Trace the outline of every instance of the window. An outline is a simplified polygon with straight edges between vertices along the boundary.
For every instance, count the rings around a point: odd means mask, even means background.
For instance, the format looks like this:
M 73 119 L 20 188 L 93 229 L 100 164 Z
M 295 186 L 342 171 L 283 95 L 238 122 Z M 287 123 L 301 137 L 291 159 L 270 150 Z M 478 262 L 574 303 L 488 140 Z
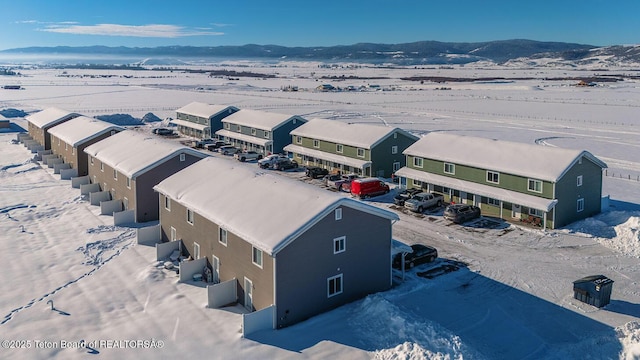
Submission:
M 393 138 L 396 139 L 397 139 L 398 134 L 396 131 L 393 135 Z
M 129 188 L 130 190 L 131 186 L 131 179 L 127 177 L 126 180 L 126 184 L 127 188 Z
M 252 260 L 253 264 L 261 268 L 263 267 L 263 251 L 255 247 L 252 247 Z
M 499 173 L 491 171 L 487 171 L 487 182 L 495 183 L 498 184 L 499 182 Z
M 584 209 L 584 198 L 581 198 L 577 200 L 577 212 L 582 212 Z
M 328 287 L 327 292 L 327 296 L 330 297 L 340 294 L 343 292 L 343 275 L 341 274 L 336 276 L 327 279 L 327 285 Z
M 541 210 L 529 208 L 529 214 L 537 217 L 541 217 L 543 216 L 543 212 Z
M 117 170 L 114 169 L 113 172 L 113 176 L 114 180 L 117 180 L 118 176 L 117 178 Z
M 318 148 L 320 147 L 319 142 L 319 140 L 314 139 L 313 142 L 313 147 Z
M 448 174 L 455 175 L 455 164 L 449 163 L 444 163 L 444 173 Z
M 241 125 L 236 125 L 236 130 L 239 134 L 242 130 L 242 129 Z
M 335 220 L 337 221 L 342 219 L 342 208 L 339 208 L 335 209 Z
M 500 205 L 500 201 L 496 199 L 492 198 L 487 198 L 487 204 L 491 205 L 498 206 Z
M 194 248 L 193 255 L 193 259 L 196 260 L 200 258 L 200 246 L 199 244 L 194 242 Z
M 302 144 L 302 137 L 300 136 L 296 136 L 295 139 L 296 139 L 296 143 L 298 144 Z
M 346 236 L 342 236 L 337 238 L 333 239 L 333 253 L 336 254 L 344 252 L 346 249 Z
M 219 233 L 219 242 L 223 244 L 225 246 L 227 246 L 227 231 L 224 229 L 220 228 Z
M 423 184 L 422 181 L 416 180 L 414 178 L 413 182 L 414 186 L 422 187 Z
M 230 124 L 228 123 L 223 124 L 225 125 L 225 129 L 229 130 L 230 128 Z
M 421 168 L 423 167 L 423 159 L 419 157 L 414 157 L 413 159 L 413 163 L 414 167 Z
M 270 137 L 270 132 L 268 131 L 264 131 L 264 138 L 269 139 Z
M 192 225 L 193 225 L 194 221 L 194 214 L 192 210 L 188 209 L 187 210 L 187 222 Z
M 401 163 L 399 162 L 394 162 L 392 165 L 392 171 L 395 172 L 399 170 L 401 166 Z
M 391 147 L 391 154 L 397 154 L 398 152 L 398 147 L 399 146 L 395 145 Z
M 167 196 L 165 196 L 164 199 L 164 206 L 166 210 L 170 211 L 171 209 L 171 199 Z
M 365 150 L 362 148 L 358 148 L 357 151 L 357 156 L 363 158 L 365 157 Z
M 104 171 L 104 163 L 101 162 L 100 165 L 100 169 L 103 173 Z
M 72 155 L 75 155 L 75 151 L 76 149 L 74 146 L 72 149 Z
M 535 192 L 542 193 L 542 181 L 538 180 L 530 179 L 528 181 L 528 190 L 531 191 Z
M 170 237 L 171 235 L 170 241 L 174 241 L 177 240 L 177 231 L 175 227 L 171 227 L 170 230 Z
M 184 154 L 180 154 L 179 160 L 182 162 L 184 162 L 186 158 L 186 155 Z
M 343 153 L 343 145 L 341 144 L 336 144 L 336 152 L 339 153 Z
M 583 177 L 584 176 L 580 175 L 578 176 L 577 177 L 577 184 L 576 184 L 578 187 L 582 186 L 583 182 Z
M 256 136 L 257 132 L 258 131 L 254 128 L 251 128 L 251 134 L 252 136 Z
M 94 165 L 94 158 L 91 156 L 89 156 L 89 160 L 91 165 Z

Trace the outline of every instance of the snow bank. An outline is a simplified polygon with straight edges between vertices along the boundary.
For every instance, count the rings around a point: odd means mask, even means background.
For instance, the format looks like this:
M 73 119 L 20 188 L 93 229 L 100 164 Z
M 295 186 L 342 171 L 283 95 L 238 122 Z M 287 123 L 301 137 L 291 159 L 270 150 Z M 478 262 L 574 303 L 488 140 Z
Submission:
M 601 244 L 622 254 L 640 258 L 640 212 L 611 211 L 574 223 L 567 228 L 568 232 L 595 238 Z

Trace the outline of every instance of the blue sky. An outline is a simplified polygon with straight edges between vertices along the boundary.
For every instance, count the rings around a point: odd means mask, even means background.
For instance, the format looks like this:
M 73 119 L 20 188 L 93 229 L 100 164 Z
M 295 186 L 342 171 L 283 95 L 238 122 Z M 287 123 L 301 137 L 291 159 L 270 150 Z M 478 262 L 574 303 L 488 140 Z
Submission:
M 33 46 L 83 46 L 94 45 L 146 47 L 176 45 L 191 46 L 217 46 L 221 45 L 270 44 L 289 46 L 317 46 L 348 45 L 361 42 L 386 43 L 399 43 L 429 40 L 449 42 L 474 42 L 513 39 L 570 42 L 603 46 L 618 44 L 640 44 L 640 0 L 454 0 L 444 1 L 422 0 L 323 0 L 187 0 L 179 1 L 157 0 L 0 0 L 0 50 Z

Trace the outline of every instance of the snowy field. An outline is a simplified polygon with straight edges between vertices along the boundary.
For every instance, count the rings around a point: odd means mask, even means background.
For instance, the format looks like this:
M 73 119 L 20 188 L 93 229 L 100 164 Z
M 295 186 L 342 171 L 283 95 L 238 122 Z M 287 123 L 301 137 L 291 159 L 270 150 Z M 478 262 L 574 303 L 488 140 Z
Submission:
M 543 232 L 505 223 L 490 226 L 480 221 L 463 226 L 447 224 L 438 211 L 421 217 L 399 212 L 401 220 L 394 225 L 394 237 L 408 243 L 425 243 L 439 248 L 440 260 L 411 270 L 392 290 L 376 294 L 282 330 L 258 332 L 247 339 L 241 338 L 241 306 L 218 309 L 206 309 L 206 291 L 200 284 L 178 284 L 175 273 L 164 270 L 155 260 L 155 248 L 135 244 L 135 229 L 111 226 L 113 218 L 103 215 L 49 169 L 31 161 L 32 155 L 23 146 L 11 144 L 16 132 L 0 131 L 0 262 L 4 265 L 0 285 L 0 359 L 33 359 L 120 358 L 321 359 L 640 359 L 640 180 L 640 82 L 631 80 L 577 88 L 575 80 L 545 80 L 557 77 L 593 76 L 596 71 L 495 68 L 418 69 L 320 68 L 316 64 L 288 63 L 278 64 L 232 63 L 214 68 L 276 75 L 272 78 L 229 78 L 177 71 L 148 71 L 21 69 L 22 77 L 0 77 L 2 84 L 21 85 L 23 90 L 0 90 L 0 110 L 11 108 L 31 112 L 52 106 L 89 115 L 130 114 L 138 118 L 151 111 L 160 118 L 175 117 L 175 109 L 196 101 L 351 122 L 362 122 L 401 127 L 417 134 L 438 131 L 588 150 L 609 164 L 602 194 L 611 196 L 609 211 L 562 229 Z M 572 282 L 584 276 L 602 274 L 614 280 L 611 304 L 601 310 L 573 300 Z M 535 78 L 528 80 L 421 84 L 400 79 L 415 76 Z M 326 83 L 342 87 L 374 84 L 387 91 L 313 92 L 314 87 Z M 447 265 L 458 270 L 426 278 L 418 275 Z M 393 193 L 370 201 L 377 206 L 391 207 Z M 327 80 L 321 76 L 358 77 L 343 81 Z M 282 92 L 282 86 L 298 86 L 298 92 Z M 11 118 L 18 126 L 27 127 L 23 118 Z M 304 181 L 299 171 L 285 174 Z M 630 73 L 623 69 L 612 69 L 608 73 Z

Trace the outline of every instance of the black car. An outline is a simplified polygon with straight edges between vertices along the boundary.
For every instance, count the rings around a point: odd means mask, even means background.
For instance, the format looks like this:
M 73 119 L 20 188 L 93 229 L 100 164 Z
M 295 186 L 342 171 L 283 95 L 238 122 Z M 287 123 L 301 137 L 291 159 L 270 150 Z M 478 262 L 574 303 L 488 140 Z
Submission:
M 283 160 L 278 160 L 273 166 L 274 169 L 282 171 L 291 169 L 298 168 L 298 164 L 296 161 L 289 159 L 281 159 Z
M 413 252 L 405 255 L 405 269 L 410 269 L 417 265 L 425 263 L 433 262 L 438 256 L 437 250 L 433 247 L 425 245 L 419 244 L 411 245 Z M 397 269 L 401 269 L 401 254 L 396 254 L 393 260 L 392 266 Z
M 306 170 L 305 174 L 309 177 L 315 179 L 324 177 L 326 175 L 330 172 L 326 169 L 325 169 L 318 167 L 307 167 Z
M 216 140 L 212 143 L 211 143 L 204 145 L 204 148 L 212 152 L 221 147 L 227 145 L 232 145 L 230 144 L 220 140 Z
M 451 204 L 445 208 L 443 215 L 444 218 L 453 222 L 460 224 L 470 220 L 477 218 L 481 216 L 481 209 L 477 206 L 465 204 Z
M 156 128 L 152 130 L 153 133 L 158 135 L 165 136 L 174 135 L 174 131 L 172 129 L 164 128 Z
M 415 195 L 423 191 L 420 189 L 414 188 L 410 188 L 412 189 L 404 189 L 394 196 L 394 204 L 400 206 L 404 206 L 404 202 L 409 199 L 410 199 Z

